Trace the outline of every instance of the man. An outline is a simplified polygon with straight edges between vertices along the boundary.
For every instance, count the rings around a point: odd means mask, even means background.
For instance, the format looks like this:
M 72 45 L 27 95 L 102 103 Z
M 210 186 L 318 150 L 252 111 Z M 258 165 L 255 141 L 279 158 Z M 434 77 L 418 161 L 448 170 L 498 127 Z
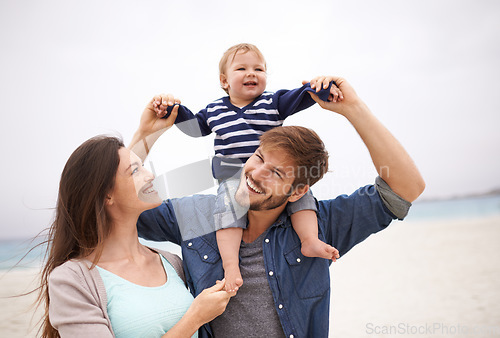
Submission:
M 259 148 L 244 166 L 240 183 L 235 198 L 239 203 L 248 203 L 248 226 L 244 231 L 240 254 L 240 266 L 245 283 L 230 301 L 225 312 L 202 329 L 201 336 L 247 337 L 251 336 L 290 337 L 328 337 L 330 290 L 329 266 L 332 262 L 325 259 L 305 257 L 300 253 L 300 240 L 291 226 L 290 218 L 284 211 L 287 203 L 298 199 L 309 190 L 309 185 L 325 174 L 327 167 L 327 156 L 323 144 L 314 132 L 302 127 L 279 127 L 264 134 Z M 342 102 L 325 102 L 311 95 L 320 106 L 340 114 L 347 118 L 359 134 L 366 145 L 379 175 L 374 185 L 365 186 L 349 196 L 340 196 L 335 199 L 318 202 L 318 230 L 320 239 L 338 249 L 341 256 L 370 235 L 383 229 L 394 219 L 404 219 L 411 204 L 423 191 L 425 184 L 411 158 L 395 138 L 376 118 L 344 79 L 331 76 L 322 83 L 311 82 L 312 88 L 321 88 L 334 79 L 344 96 Z M 218 253 L 215 231 L 199 236 L 186 236 L 182 223 L 191 229 L 206 228 L 212 220 L 215 196 L 194 196 L 185 198 L 165 201 L 160 207 L 142 214 L 138 222 L 139 235 L 149 240 L 170 241 L 181 245 L 188 285 L 195 296 L 224 276 L 221 260 Z M 162 126 L 149 105 L 144 113 L 140 128 L 134 137 L 132 145 Z M 305 153 L 315 158 L 308 164 L 300 164 Z

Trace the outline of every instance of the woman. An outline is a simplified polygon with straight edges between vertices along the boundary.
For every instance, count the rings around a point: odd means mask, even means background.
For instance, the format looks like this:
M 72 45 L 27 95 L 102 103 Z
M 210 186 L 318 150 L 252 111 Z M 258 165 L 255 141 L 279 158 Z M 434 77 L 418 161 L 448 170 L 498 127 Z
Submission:
M 43 270 L 40 300 L 46 304 L 42 328 L 42 337 L 142 337 L 189 337 L 196 334 L 198 328 L 223 312 L 232 294 L 223 291 L 224 282 L 220 282 L 203 292 L 194 299 L 186 288 L 180 258 L 170 253 L 145 247 L 139 243 L 136 227 L 137 218 L 144 211 L 158 206 L 161 201 L 151 182 L 155 177 L 142 166 L 141 158 L 125 147 L 119 138 L 100 136 L 84 142 L 69 158 L 61 176 L 55 219 L 49 234 L 50 247 L 47 262 Z M 162 128 L 172 126 L 178 111 L 174 109 L 170 118 L 160 121 Z M 145 114 L 151 113 L 151 103 L 146 107 Z

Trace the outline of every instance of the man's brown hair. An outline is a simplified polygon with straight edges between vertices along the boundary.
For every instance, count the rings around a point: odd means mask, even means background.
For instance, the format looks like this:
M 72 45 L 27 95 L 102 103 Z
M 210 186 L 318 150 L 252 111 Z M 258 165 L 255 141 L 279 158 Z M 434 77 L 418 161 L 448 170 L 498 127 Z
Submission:
M 329 156 L 324 144 L 318 135 L 312 130 L 304 127 L 296 126 L 281 126 L 272 129 L 264 133 L 260 139 L 260 147 L 266 150 L 278 150 L 286 153 L 294 163 L 296 167 L 294 171 L 295 178 L 293 184 L 294 189 L 295 187 L 307 185 L 311 186 L 322 178 L 328 170 L 328 158 Z

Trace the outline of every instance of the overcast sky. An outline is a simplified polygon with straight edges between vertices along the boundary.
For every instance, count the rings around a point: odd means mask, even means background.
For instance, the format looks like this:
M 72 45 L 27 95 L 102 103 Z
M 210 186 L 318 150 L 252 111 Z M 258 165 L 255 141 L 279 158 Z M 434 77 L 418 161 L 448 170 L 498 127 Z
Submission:
M 1 116 L 0 135 L 4 150 L 0 174 L 2 187 L 0 237 L 30 236 L 49 225 L 56 199 L 60 173 L 71 152 L 86 139 L 101 133 L 120 133 L 128 144 L 136 127 L 143 107 L 154 94 L 171 91 L 195 112 L 209 102 L 224 95 L 218 84 L 218 61 L 228 46 L 241 42 L 254 43 L 261 49 L 268 63 L 268 90 L 291 89 L 300 86 L 301 80 L 324 74 L 336 74 L 347 78 L 376 115 L 398 138 L 415 160 L 427 183 L 424 199 L 486 191 L 500 186 L 500 102 L 498 98 L 500 75 L 500 1 L 386 1 L 220 1 L 31 1 L 1 0 L 0 5 L 0 102 Z M 306 126 L 318 131 L 330 151 L 332 172 L 313 190 L 318 198 L 333 197 L 340 193 L 350 193 L 358 186 L 372 183 L 375 176 L 367 151 L 352 127 L 344 119 L 317 106 L 289 118 L 286 123 Z M 212 154 L 211 138 L 192 140 L 172 129 L 159 142 L 151 157 L 157 172 L 174 168 L 182 161 L 195 161 Z

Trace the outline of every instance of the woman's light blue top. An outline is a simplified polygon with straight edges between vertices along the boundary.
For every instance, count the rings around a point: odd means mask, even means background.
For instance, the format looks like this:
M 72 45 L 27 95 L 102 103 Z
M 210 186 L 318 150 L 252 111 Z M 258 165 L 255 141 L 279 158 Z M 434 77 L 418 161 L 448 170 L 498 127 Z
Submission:
M 114 333 L 117 338 L 160 337 L 175 325 L 183 316 L 193 301 L 193 297 L 189 292 L 183 282 L 169 262 L 160 254 L 163 266 L 167 276 L 167 281 L 164 285 L 156 287 L 144 287 L 128 281 L 104 269 L 97 266 L 99 272 L 104 283 L 107 295 L 107 309 Z M 197 333 L 192 337 L 198 337 Z

